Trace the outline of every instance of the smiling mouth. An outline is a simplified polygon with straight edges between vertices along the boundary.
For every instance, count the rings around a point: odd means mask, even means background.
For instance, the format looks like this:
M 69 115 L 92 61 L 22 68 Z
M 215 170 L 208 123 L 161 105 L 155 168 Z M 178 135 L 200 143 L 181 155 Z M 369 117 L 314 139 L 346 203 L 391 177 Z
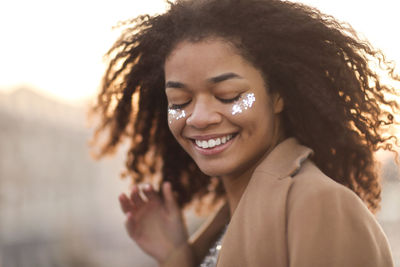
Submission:
M 228 134 L 228 135 L 216 138 L 214 138 L 206 140 L 199 140 L 197 139 L 193 140 L 196 145 L 197 146 L 204 149 L 210 149 L 224 144 L 236 136 L 236 134 Z

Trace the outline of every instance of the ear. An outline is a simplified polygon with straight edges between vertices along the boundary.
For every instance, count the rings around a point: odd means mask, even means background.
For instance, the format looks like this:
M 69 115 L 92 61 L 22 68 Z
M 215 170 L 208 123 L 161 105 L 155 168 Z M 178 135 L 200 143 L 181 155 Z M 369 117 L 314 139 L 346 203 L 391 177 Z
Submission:
M 278 114 L 282 112 L 284 108 L 284 103 L 283 99 L 280 95 L 279 93 L 276 93 L 272 94 L 272 99 L 273 109 L 275 114 Z

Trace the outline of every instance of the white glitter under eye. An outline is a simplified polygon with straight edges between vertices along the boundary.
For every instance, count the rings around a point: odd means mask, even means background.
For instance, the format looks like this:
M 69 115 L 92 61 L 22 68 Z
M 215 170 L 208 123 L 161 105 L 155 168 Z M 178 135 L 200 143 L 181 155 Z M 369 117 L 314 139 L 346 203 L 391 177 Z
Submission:
M 173 121 L 174 120 L 178 120 L 186 117 L 186 114 L 184 110 L 178 109 L 173 109 L 169 108 L 168 111 L 168 120 L 170 125 Z
M 246 110 L 250 108 L 251 108 L 256 99 L 255 98 L 254 93 L 250 93 L 248 94 L 247 94 L 237 103 L 233 105 L 232 110 L 232 115 L 235 115 L 244 111 L 242 110 Z

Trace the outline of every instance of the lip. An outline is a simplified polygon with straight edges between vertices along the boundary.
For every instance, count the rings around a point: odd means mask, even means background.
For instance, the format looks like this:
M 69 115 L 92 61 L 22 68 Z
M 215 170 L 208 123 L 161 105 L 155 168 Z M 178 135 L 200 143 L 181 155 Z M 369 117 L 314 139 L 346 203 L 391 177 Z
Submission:
M 235 133 L 231 139 L 225 143 L 214 147 L 212 148 L 203 148 L 199 147 L 195 144 L 194 140 L 191 140 L 192 146 L 194 147 L 195 151 L 199 152 L 202 155 L 209 156 L 216 155 L 223 152 L 225 150 L 232 144 L 235 139 L 237 135 L 237 133 Z M 202 136 L 198 136 L 194 139 L 201 140 L 206 140 L 221 137 L 226 136 L 226 134 L 222 135 L 212 135 Z

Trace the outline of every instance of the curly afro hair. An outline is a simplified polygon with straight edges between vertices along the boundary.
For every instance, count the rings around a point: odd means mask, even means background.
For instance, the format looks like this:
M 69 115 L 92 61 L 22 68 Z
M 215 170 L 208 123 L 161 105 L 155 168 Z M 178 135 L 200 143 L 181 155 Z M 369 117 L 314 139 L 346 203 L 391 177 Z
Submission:
M 101 115 L 101 121 L 94 134 L 95 143 L 100 145 L 99 156 L 114 152 L 123 140 L 128 139 L 130 144 L 126 163 L 127 173 L 136 184 L 147 180 L 156 183 L 170 181 L 177 194 L 178 202 L 182 207 L 195 201 L 208 207 L 225 195 L 220 180 L 202 174 L 194 162 L 179 145 L 169 131 L 167 120 L 167 102 L 165 94 L 164 65 L 166 58 L 178 43 L 187 40 L 195 42 L 212 37 L 222 38 L 235 46 L 246 59 L 262 72 L 272 92 L 278 92 L 283 98 L 285 105 L 283 118 L 286 135 L 295 137 L 298 141 L 314 150 L 312 159 L 323 172 L 334 180 L 350 188 L 364 201 L 371 211 L 375 212 L 379 207 L 381 188 L 373 152 L 379 149 L 393 150 L 392 145 L 397 139 L 388 132 L 388 127 L 396 123 L 393 116 L 399 109 L 398 104 L 386 96 L 397 94 L 392 86 L 381 84 L 379 75 L 371 68 L 371 62 L 376 62 L 391 80 L 398 81 L 393 64 L 387 61 L 382 53 L 374 48 L 366 41 L 361 40 L 350 26 L 305 5 L 279 0 L 186 0 L 172 3 L 164 14 L 152 16 L 145 15 L 123 23 L 123 33 L 106 55 L 109 60 L 108 68 L 105 73 L 94 112 Z M 100 142 L 100 134 L 106 135 L 107 139 Z

